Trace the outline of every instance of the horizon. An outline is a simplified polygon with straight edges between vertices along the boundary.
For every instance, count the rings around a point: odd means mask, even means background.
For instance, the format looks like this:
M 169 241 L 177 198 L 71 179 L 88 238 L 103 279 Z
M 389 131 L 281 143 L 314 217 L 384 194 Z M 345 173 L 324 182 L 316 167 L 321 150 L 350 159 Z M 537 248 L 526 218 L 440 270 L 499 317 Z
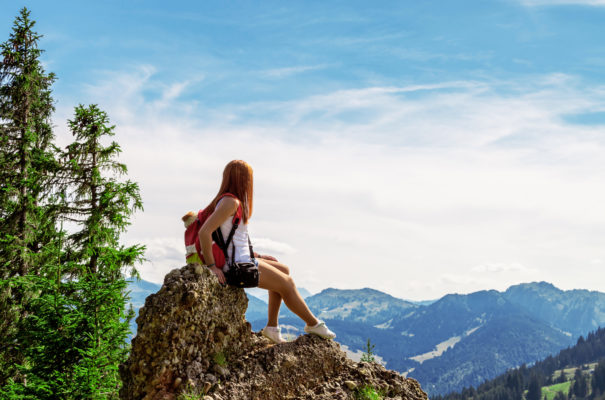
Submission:
M 553 286 L 554 288 L 563 292 L 578 291 L 587 291 L 591 293 L 605 293 L 604 291 L 581 288 L 563 289 L 558 287 L 550 282 L 544 281 L 533 281 L 531 282 L 522 282 L 508 286 L 505 290 L 500 290 L 491 288 L 481 289 L 475 291 L 462 293 L 458 292 L 447 293 L 437 298 L 426 299 L 417 299 L 403 298 L 371 287 L 349 288 L 345 289 L 336 287 L 326 287 L 315 292 L 302 287 L 300 287 L 310 293 L 307 297 L 313 296 L 321 293 L 326 290 L 330 289 L 344 291 L 359 291 L 367 289 L 377 291 L 381 293 L 386 294 L 396 299 L 415 303 L 430 302 L 436 302 L 449 295 L 460 295 L 462 296 L 480 292 L 484 292 L 495 291 L 502 294 L 512 287 L 523 285 L 540 284 L 547 284 Z M 246 293 L 266 303 L 267 303 L 264 299 L 254 294 L 249 292 L 249 289 L 245 289 Z M 140 280 L 158 285 L 161 287 L 163 283 L 161 282 L 154 282 L 143 279 Z M 265 290 L 258 288 L 254 288 L 252 289 Z M 130 280 L 136 278 L 128 278 Z
M 45 69 L 58 75 L 52 91 L 57 106 L 53 120 L 59 146 L 71 141 L 66 122 L 77 104 L 96 103 L 109 114 L 131 179 L 140 185 L 145 211 L 135 214 L 124 242 L 146 244 L 148 261 L 138 268 L 144 280 L 161 283 L 165 274 L 184 263 L 182 214 L 204 207 L 217 192 L 223 167 L 230 159 L 246 159 L 255 170 L 255 210 L 249 227 L 256 250 L 274 255 L 290 267 L 297 285 L 315 293 L 326 287 L 351 288 L 365 286 L 408 300 L 436 299 L 453 292 L 470 293 L 487 288 L 499 290 L 527 281 L 548 281 L 563 290 L 605 288 L 605 213 L 601 204 L 605 204 L 605 44 L 601 41 L 605 2 L 589 0 L 512 0 L 456 2 L 390 2 L 377 7 L 363 2 L 283 4 L 279 2 L 218 4 L 187 1 L 176 6 L 158 1 L 127 3 L 112 1 L 91 4 L 69 1 L 57 4 L 34 0 L 0 8 L 4 42 L 23 3 L 37 22 Z

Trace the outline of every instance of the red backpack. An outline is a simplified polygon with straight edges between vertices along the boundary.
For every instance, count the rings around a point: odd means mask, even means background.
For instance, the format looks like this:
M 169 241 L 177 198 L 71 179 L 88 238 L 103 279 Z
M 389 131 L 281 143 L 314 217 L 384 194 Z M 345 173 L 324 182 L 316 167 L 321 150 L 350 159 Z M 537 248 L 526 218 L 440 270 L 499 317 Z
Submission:
M 207 208 L 198 212 L 197 215 L 193 212 L 187 213 L 182 219 L 186 228 L 184 236 L 186 251 L 186 262 L 189 263 L 205 264 L 198 235 L 200 230 L 204 223 L 211 214 Z M 213 243 L 212 244 L 212 250 L 216 266 L 221 269 L 225 264 L 225 254 L 226 248 L 239 224 L 243 215 L 243 210 L 240 202 L 232 221 L 232 227 L 226 246 L 219 226 L 212 234 Z M 219 200 L 227 196 L 237 199 L 237 197 L 229 193 L 224 193 L 219 198 Z

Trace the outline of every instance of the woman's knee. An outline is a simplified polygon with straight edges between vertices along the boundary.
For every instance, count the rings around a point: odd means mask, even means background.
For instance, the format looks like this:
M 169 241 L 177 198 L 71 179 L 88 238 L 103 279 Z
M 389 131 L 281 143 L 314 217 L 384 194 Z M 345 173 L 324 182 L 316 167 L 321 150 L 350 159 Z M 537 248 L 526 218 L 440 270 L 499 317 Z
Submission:
M 268 263 L 261 259 L 259 262 L 260 281 L 259 283 L 263 288 L 275 291 L 281 294 L 289 293 L 295 287 L 294 282 L 291 276 L 282 270 L 278 266 Z
M 267 261 L 269 264 L 277 269 L 281 272 L 287 275 L 291 274 L 290 273 L 290 270 L 288 266 L 284 264 L 278 262 L 272 261 Z
M 282 289 L 281 294 L 283 295 L 288 293 L 295 289 L 295 286 L 294 281 L 292 277 L 288 275 L 286 275 L 282 277 L 282 280 L 280 287 L 281 285 Z

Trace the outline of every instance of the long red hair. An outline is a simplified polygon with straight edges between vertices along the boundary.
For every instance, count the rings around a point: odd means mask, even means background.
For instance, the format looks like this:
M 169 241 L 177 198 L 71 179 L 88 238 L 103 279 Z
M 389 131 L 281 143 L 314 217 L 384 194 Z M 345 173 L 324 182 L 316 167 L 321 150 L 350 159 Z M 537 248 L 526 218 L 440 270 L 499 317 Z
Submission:
M 208 207 L 209 212 L 213 212 L 220 197 L 225 193 L 230 193 L 236 196 L 242 205 L 244 223 L 247 223 L 252 214 L 253 206 L 253 171 L 250 165 L 244 161 L 240 160 L 233 160 L 227 164 L 223 172 L 223 179 L 219 191 Z

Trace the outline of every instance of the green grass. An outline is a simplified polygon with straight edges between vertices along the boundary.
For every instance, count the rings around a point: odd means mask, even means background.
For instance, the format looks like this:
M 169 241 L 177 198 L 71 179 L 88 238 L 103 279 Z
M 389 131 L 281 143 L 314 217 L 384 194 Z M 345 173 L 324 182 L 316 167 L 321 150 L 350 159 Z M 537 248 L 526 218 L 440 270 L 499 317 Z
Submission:
M 182 393 L 178 395 L 177 400 L 202 400 L 204 395 L 201 395 L 193 393 Z
M 575 372 L 575 370 L 579 367 L 577 366 L 573 366 L 568 368 L 563 369 L 565 376 L 567 380 L 573 380 Z M 597 364 L 596 362 L 592 363 L 584 364 L 588 366 L 588 370 L 583 372 L 593 371 Z M 552 375 L 552 379 L 556 381 L 559 377 L 561 372 L 561 370 L 556 370 Z
M 215 353 L 213 357 L 213 361 L 218 365 L 223 367 L 227 365 L 227 362 L 225 354 L 222 352 L 217 352 L 219 353 Z
M 355 400 L 383 400 L 383 394 L 372 386 L 366 385 L 357 389 L 355 393 Z
M 566 382 L 560 383 L 548 386 L 542 387 L 542 397 L 543 399 L 546 394 L 547 400 L 553 400 L 557 392 L 562 392 L 566 394 L 566 396 L 568 392 L 572 382 L 568 381 Z

